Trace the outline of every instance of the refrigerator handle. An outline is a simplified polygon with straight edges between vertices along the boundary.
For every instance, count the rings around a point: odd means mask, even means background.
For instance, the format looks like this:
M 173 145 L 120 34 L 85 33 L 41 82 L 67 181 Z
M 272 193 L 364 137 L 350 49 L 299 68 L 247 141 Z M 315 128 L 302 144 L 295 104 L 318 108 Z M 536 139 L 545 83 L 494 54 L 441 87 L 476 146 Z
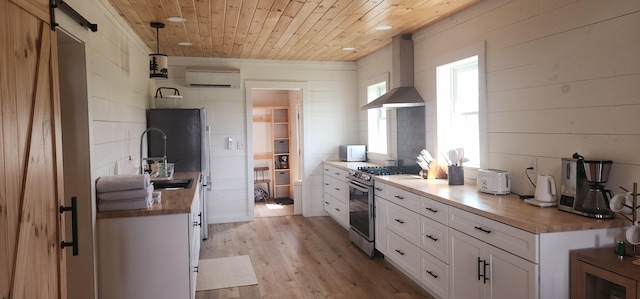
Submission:
M 207 161 L 208 165 L 207 170 L 207 174 L 206 183 L 208 191 L 212 191 L 212 186 L 211 171 L 212 173 L 211 164 L 211 158 L 210 154 L 211 144 L 211 133 L 210 126 L 206 125 L 207 139 L 207 151 L 206 149 L 207 155 Z

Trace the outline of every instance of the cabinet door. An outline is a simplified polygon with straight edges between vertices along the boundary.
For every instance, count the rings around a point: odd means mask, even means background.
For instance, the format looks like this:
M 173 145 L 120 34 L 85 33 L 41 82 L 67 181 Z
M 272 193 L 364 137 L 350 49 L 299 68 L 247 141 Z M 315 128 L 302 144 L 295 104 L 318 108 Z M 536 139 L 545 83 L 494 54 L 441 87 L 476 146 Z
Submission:
M 487 298 L 508 298 L 531 299 L 538 298 L 538 265 L 528 261 L 502 250 L 486 244 L 485 255 L 489 265 L 490 272 L 488 275 L 489 280 L 486 291 L 487 293 Z
M 484 288 L 485 284 L 484 277 L 480 276 L 485 272 L 486 268 L 480 259 L 484 256 L 484 243 L 478 240 L 453 229 L 449 229 L 450 243 L 450 263 L 449 298 L 456 299 L 478 299 L 485 298 Z
M 571 281 L 572 279 L 571 292 L 571 299 L 585 298 L 587 299 L 606 298 L 637 298 L 637 294 L 640 293 L 640 285 L 634 280 L 603 269 L 584 262 L 576 260 L 572 266 Z
M 383 254 L 387 256 L 387 249 L 386 226 L 386 208 L 387 202 L 383 198 L 376 196 L 375 199 L 375 210 L 374 208 L 375 216 L 374 220 L 375 222 L 375 248 Z

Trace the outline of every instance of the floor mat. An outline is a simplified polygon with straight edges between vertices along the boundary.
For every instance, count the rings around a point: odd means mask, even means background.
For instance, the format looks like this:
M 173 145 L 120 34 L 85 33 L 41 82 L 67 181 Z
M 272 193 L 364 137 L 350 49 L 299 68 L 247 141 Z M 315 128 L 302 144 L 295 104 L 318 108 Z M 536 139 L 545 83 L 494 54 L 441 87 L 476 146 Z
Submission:
M 199 260 L 198 274 L 196 284 L 196 291 L 208 290 L 226 288 L 241 286 L 254 285 L 258 283 L 255 272 L 252 266 L 249 255 Z
M 278 198 L 274 200 L 276 201 L 275 202 L 282 205 L 289 205 L 294 203 L 295 202 L 291 199 L 287 198 Z

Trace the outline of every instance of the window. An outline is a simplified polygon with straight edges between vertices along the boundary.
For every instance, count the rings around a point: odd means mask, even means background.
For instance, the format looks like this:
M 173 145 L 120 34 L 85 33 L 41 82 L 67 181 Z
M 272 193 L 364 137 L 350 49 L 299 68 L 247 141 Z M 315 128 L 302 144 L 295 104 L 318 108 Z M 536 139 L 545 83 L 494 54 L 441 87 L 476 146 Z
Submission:
M 481 142 L 480 137 L 480 80 L 478 62 L 478 56 L 476 55 L 436 67 L 437 127 L 438 152 L 445 153 L 452 148 L 464 148 L 465 166 L 480 167 L 481 154 L 480 147 Z
M 387 126 L 386 111 L 384 108 L 368 109 L 368 151 L 371 152 L 383 154 L 387 154 Z M 386 93 L 386 81 L 383 81 L 367 86 L 367 102 L 369 103 L 385 93 Z

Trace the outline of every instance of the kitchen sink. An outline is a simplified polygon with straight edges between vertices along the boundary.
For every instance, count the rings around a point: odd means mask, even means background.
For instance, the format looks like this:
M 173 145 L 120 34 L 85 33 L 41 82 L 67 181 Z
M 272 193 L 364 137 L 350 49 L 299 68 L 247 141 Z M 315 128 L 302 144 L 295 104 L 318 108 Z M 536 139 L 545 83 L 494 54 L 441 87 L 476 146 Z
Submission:
M 174 190 L 187 189 L 191 188 L 193 181 L 193 179 L 168 179 L 166 180 L 152 180 L 154 187 L 155 190 Z

